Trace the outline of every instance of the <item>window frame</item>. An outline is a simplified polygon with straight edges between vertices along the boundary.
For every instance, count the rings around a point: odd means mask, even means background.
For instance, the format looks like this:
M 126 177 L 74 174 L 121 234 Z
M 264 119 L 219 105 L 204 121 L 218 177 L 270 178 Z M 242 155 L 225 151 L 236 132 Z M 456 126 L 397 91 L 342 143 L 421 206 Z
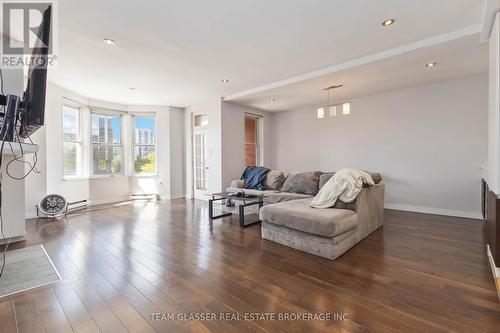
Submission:
M 90 178 L 110 178 L 125 177 L 125 166 L 126 164 L 124 151 L 124 147 L 126 143 L 124 140 L 124 116 L 126 113 L 121 111 L 115 110 L 100 109 L 96 108 L 90 110 L 89 126 L 89 169 Z M 92 125 L 93 115 L 108 116 L 118 116 L 120 119 L 120 144 L 114 144 L 94 142 L 92 136 Z M 93 148 L 95 144 L 103 144 L 114 147 L 120 147 L 121 165 L 122 165 L 121 169 L 119 173 L 99 174 L 94 174 L 94 150 Z
M 131 128 L 132 130 L 131 141 L 130 168 L 132 177 L 153 177 L 158 175 L 158 150 L 157 144 L 158 142 L 157 137 L 158 133 L 157 128 L 157 113 L 136 112 L 134 113 L 129 113 L 131 117 Z M 136 172 L 135 167 L 135 146 L 143 146 L 154 147 L 156 155 L 155 164 L 155 173 L 140 173 Z M 136 117 L 150 118 L 154 119 L 154 144 L 136 144 L 135 123 Z
M 66 101 L 62 103 L 61 111 L 62 129 L 62 180 L 70 180 L 79 179 L 83 178 L 83 146 L 82 123 L 82 113 L 81 106 Z M 76 140 L 65 140 L 64 121 L 64 108 L 70 108 L 76 110 L 77 112 Z M 64 144 L 66 143 L 74 143 L 79 145 L 79 150 L 77 147 L 76 162 L 76 175 L 66 175 L 64 167 L 65 163 Z
M 256 166 L 263 166 L 264 162 L 263 155 L 263 116 L 249 113 L 244 113 L 244 122 L 247 117 L 255 119 L 256 123 L 256 140 L 255 144 L 251 143 L 247 143 L 246 138 L 244 138 L 244 144 L 243 148 L 244 152 L 247 145 L 254 147 L 256 152 Z

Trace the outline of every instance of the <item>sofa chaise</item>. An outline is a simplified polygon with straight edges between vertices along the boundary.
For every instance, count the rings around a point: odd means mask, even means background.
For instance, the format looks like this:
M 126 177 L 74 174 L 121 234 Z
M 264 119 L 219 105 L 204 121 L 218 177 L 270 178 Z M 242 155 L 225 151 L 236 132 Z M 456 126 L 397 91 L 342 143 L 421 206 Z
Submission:
M 282 171 L 273 170 L 268 173 L 265 192 L 245 188 L 245 192 L 264 196 L 264 206 L 259 213 L 262 224 L 261 228 L 262 238 L 271 241 L 332 260 L 336 259 L 380 227 L 383 223 L 385 186 L 379 173 L 370 173 L 375 183 L 374 186 L 364 187 L 354 202 L 346 204 L 338 200 L 334 207 L 325 209 L 310 208 L 309 204 L 318 191 L 335 173 L 309 172 L 294 174 L 286 176 Z M 241 191 L 243 187 L 243 180 L 236 180 L 227 188 L 227 192 Z

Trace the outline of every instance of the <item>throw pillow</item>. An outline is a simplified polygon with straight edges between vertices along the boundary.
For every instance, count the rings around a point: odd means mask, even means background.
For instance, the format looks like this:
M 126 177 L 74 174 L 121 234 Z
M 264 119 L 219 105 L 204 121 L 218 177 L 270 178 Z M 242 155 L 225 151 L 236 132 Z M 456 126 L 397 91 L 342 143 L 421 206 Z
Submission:
M 288 175 L 281 189 L 282 192 L 288 192 L 305 194 L 312 195 L 316 195 L 319 190 L 319 179 L 322 173 L 321 171 L 316 171 L 312 172 L 306 172 L 295 174 Z
M 272 170 L 268 172 L 265 182 L 266 189 L 273 190 L 280 190 L 285 180 L 285 176 L 283 172 L 278 170 Z
M 322 174 L 319 179 L 319 189 L 321 189 L 330 179 L 335 173 L 333 172 L 327 172 Z

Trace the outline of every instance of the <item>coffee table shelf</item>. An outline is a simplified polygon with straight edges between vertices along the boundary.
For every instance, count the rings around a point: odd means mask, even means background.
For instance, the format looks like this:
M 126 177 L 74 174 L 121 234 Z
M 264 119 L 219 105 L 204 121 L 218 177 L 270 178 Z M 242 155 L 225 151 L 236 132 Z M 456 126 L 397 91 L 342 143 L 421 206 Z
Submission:
M 219 193 L 214 193 L 211 195 L 211 199 L 209 199 L 209 219 L 211 220 L 233 215 L 233 212 L 223 212 L 222 214 L 214 215 L 214 202 L 231 200 L 234 202 L 239 202 L 238 209 L 239 221 L 240 227 L 247 227 L 254 224 L 261 222 L 260 219 L 253 221 L 246 221 L 245 216 L 245 210 L 251 207 L 258 206 L 258 209 L 262 208 L 263 204 L 263 196 L 249 197 L 239 197 L 231 196 L 232 192 L 223 192 Z

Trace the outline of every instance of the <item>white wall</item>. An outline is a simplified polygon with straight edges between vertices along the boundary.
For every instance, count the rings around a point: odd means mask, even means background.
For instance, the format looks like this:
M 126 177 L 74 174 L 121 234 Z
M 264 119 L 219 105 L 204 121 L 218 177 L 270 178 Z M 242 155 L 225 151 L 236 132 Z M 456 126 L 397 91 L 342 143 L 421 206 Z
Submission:
M 489 43 L 489 95 L 488 138 L 488 172 L 487 181 L 490 190 L 500 196 L 500 109 L 500 16 L 497 12 Z
M 170 198 L 174 199 L 184 197 L 186 192 L 185 181 L 185 162 L 184 164 L 185 157 L 184 150 L 185 146 L 184 117 L 184 109 L 172 107 L 170 107 L 169 113 L 170 136 L 169 134 L 170 146 Z
M 271 162 L 272 151 L 271 136 L 271 117 L 269 113 L 252 108 L 228 102 L 222 102 L 222 183 L 223 189 L 229 186 L 231 181 L 240 178 L 244 168 L 245 162 L 244 146 L 245 140 L 244 118 L 246 113 L 262 116 L 262 124 L 263 162 L 263 166 L 269 166 Z
M 46 189 L 46 180 L 32 172 L 26 178 L 23 186 L 26 190 L 24 194 L 25 199 L 23 207 L 24 211 L 30 210 L 34 215 L 34 205 L 31 205 L 37 195 Z M 4 94 L 13 94 L 22 96 L 24 90 L 23 75 L 23 70 L 6 69 L 2 69 L 4 84 Z M 44 173 L 46 169 L 45 162 L 45 145 L 43 144 L 39 147 L 39 151 L 37 155 L 38 159 L 37 169 Z M 32 138 L 35 143 L 44 140 L 44 134 L 45 130 L 42 126 L 40 130 L 31 135 Z M 31 162 L 34 155 L 27 155 L 24 160 Z M 30 169 L 26 164 L 25 169 L 26 174 Z
M 24 186 L 26 190 L 25 191 L 24 211 L 26 217 L 32 217 L 36 216 L 36 211 L 35 207 L 43 196 L 47 195 L 47 166 L 46 143 L 45 141 L 46 137 L 46 131 L 45 127 L 42 127 L 31 135 L 33 142 L 38 145 L 37 163 L 36 168 L 40 173 L 31 172 L 26 178 Z M 32 157 L 28 156 L 25 160 L 32 161 Z M 25 169 L 27 173 L 29 167 L 27 165 Z
M 89 99 L 54 85 L 48 85 L 47 91 L 45 117 L 45 126 L 38 130 L 33 136 L 34 142 L 40 145 L 40 150 L 38 167 L 41 173 L 29 175 L 26 184 L 26 197 L 25 210 L 27 218 L 35 216 L 35 206 L 43 196 L 49 193 L 57 193 L 63 195 L 69 202 L 86 199 L 90 199 L 93 204 L 122 201 L 128 199 L 131 194 L 147 193 L 152 194 L 159 194 L 162 199 L 167 199 L 184 196 L 184 186 L 182 173 L 177 177 L 172 177 L 171 170 L 171 163 L 176 171 L 184 168 L 183 156 L 178 157 L 178 149 L 182 149 L 183 143 L 176 143 L 180 147 L 171 154 L 171 145 L 178 141 L 183 139 L 183 110 L 166 106 L 130 106 Z M 132 165 L 124 164 L 125 172 L 122 176 L 95 178 L 89 176 L 90 160 L 90 149 L 89 145 L 90 133 L 89 127 L 90 111 L 89 107 L 119 110 L 129 112 L 124 117 L 124 127 L 130 131 L 132 126 L 131 114 L 144 113 L 156 113 L 157 129 L 157 175 L 149 177 L 136 177 L 131 174 Z M 82 113 L 83 147 L 84 161 L 89 162 L 84 167 L 83 177 L 79 179 L 63 180 L 62 143 L 62 107 L 67 99 L 79 105 Z M 124 149 L 124 160 L 130 160 L 131 151 Z M 172 128 L 176 129 L 172 135 Z M 129 146 L 124 142 L 125 148 Z
M 25 238 L 25 225 L 23 217 L 23 212 L 25 208 L 25 203 L 23 199 L 25 196 L 25 180 L 17 180 L 10 177 L 7 173 L 7 169 L 10 174 L 20 177 L 24 175 L 28 170 L 21 161 L 14 161 L 10 151 L 11 149 L 8 145 L 4 145 L 3 158 L 1 168 L 1 173 L 2 177 L 1 184 L 1 193 L 4 195 L 0 198 L 2 203 L 1 210 L 2 226 L 5 237 L 12 237 L 11 241 L 17 241 Z M 12 94 L 13 95 L 22 96 L 24 88 L 23 81 L 23 71 L 16 69 L 2 69 L 3 93 L 6 95 Z M 29 153 L 24 159 L 30 161 L 33 155 Z M 0 242 L 4 242 L 2 235 L 0 235 Z M 16 149 L 16 145 L 11 145 Z
M 23 71 L 19 69 L 10 69 L 2 68 L 3 86 L 3 91 L 6 95 L 10 94 L 15 95 L 22 96 L 24 88 L 23 79 Z
M 272 141 L 274 145 L 272 167 L 288 171 L 335 170 L 348 167 L 382 172 L 386 186 L 386 206 L 390 208 L 450 215 L 474 217 L 480 217 L 480 167 L 487 161 L 488 95 L 488 75 L 479 75 L 355 99 L 351 104 L 351 115 L 333 118 L 317 119 L 315 107 L 278 113 L 273 116 Z

